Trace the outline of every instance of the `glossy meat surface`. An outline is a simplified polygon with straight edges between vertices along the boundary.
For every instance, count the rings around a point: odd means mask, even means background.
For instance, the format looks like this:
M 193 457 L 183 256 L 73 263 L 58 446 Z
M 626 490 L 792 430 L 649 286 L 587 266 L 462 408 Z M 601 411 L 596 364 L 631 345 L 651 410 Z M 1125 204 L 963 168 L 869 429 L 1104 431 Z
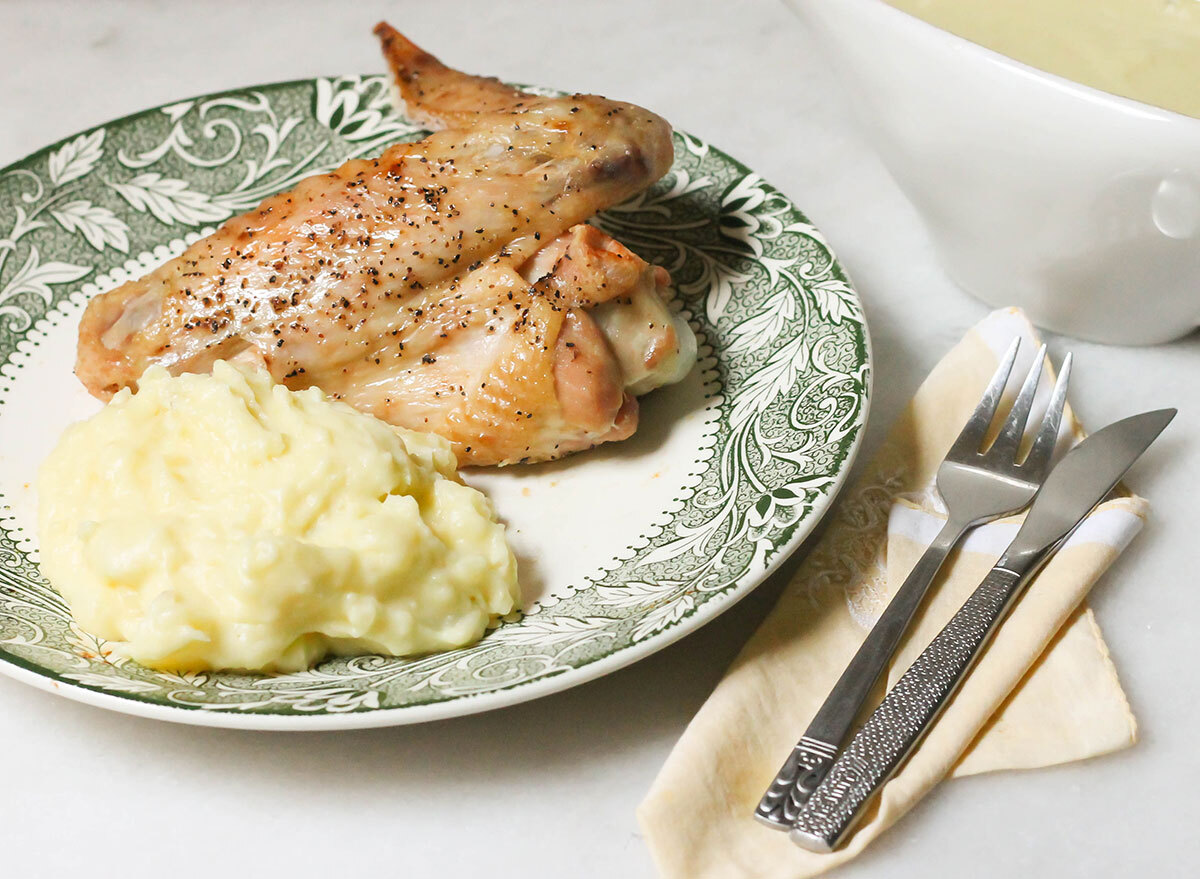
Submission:
M 441 129 L 420 142 L 393 146 L 377 159 L 351 161 L 329 174 L 312 177 L 223 226 L 153 273 L 93 299 L 81 323 L 76 373 L 92 393 L 105 399 L 156 363 L 175 373 L 207 371 L 218 358 L 261 362 L 276 380 L 295 388 L 313 385 L 393 424 L 438 432 L 453 442 L 462 465 L 542 460 L 630 435 L 637 425 L 636 394 L 681 376 L 695 354 L 690 329 L 672 317 L 664 302 L 669 278 L 585 222 L 594 213 L 640 192 L 665 173 L 672 159 L 670 127 L 648 110 L 594 96 L 534 98 L 489 79 L 453 72 L 382 24 L 379 31 L 411 115 Z

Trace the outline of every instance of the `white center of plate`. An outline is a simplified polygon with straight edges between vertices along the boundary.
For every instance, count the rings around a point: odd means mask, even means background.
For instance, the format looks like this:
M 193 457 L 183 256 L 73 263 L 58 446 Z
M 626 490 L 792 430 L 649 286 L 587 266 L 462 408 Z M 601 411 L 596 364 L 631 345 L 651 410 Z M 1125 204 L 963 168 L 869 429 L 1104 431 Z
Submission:
M 700 364 L 684 381 L 641 398 L 640 426 L 633 437 L 554 462 L 464 472 L 465 480 L 488 494 L 507 527 L 510 541 L 519 562 L 523 606 L 567 595 L 644 543 L 690 496 L 708 457 L 717 414 L 714 382 L 705 383 L 703 350 Z M 98 412 L 102 404 L 89 395 L 73 373 L 78 324 L 87 296 L 78 292 L 36 324 L 0 376 L 0 492 L 3 496 L 3 523 L 25 551 L 36 552 L 36 473 L 66 426 Z M 89 295 L 116 286 L 130 275 L 119 269 L 84 288 Z M 142 256 L 132 274 L 136 275 L 171 256 L 174 252 Z M 169 250 L 182 250 L 184 242 L 178 241 Z

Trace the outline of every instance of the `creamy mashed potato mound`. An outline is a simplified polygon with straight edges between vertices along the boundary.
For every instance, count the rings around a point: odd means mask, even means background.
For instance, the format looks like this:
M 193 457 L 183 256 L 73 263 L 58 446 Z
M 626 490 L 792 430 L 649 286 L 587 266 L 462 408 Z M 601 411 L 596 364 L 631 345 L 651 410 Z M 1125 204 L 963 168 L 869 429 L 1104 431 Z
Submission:
M 305 668 L 327 653 L 404 655 L 462 647 L 480 638 L 491 620 L 514 609 L 518 595 L 516 563 L 486 496 L 458 481 L 454 454 L 442 438 L 395 428 L 323 396 L 319 390 L 289 391 L 263 373 L 218 362 L 210 375 L 171 376 L 159 367 L 146 372 L 135 395 L 124 389 L 97 415 L 68 429 L 41 469 L 38 485 L 41 570 L 67 600 L 80 627 L 119 643 L 117 650 L 151 667 L 176 670 L 231 668 L 287 671 Z

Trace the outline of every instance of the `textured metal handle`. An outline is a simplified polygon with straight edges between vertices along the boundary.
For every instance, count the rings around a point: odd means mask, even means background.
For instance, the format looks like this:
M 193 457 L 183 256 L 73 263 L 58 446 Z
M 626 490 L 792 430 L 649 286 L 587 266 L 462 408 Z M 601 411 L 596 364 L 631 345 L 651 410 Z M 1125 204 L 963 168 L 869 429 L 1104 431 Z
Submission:
M 826 777 L 796 815 L 790 837 L 800 846 L 820 853 L 834 850 L 853 826 L 870 798 L 894 773 L 927 732 L 967 674 L 1021 589 L 1022 578 L 1010 570 L 994 567 L 986 578 L 898 681 L 830 769 Z
M 967 527 L 956 521 L 947 521 L 895 594 L 832 689 L 801 739 L 795 746 L 755 809 L 755 819 L 776 829 L 790 830 L 800 809 L 823 779 L 876 683 L 890 662 L 914 615 L 951 549 Z
M 837 745 L 811 738 L 806 735 L 798 741 L 755 809 L 755 818 L 773 828 L 786 830 L 790 829 L 804 803 L 824 778 L 837 753 Z

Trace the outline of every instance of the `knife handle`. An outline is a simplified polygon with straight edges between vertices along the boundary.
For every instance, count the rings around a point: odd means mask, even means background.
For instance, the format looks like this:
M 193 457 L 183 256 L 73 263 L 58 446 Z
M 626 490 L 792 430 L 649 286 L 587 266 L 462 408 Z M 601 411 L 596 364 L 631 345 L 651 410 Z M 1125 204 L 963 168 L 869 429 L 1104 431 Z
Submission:
M 790 835 L 793 841 L 806 849 L 824 853 L 834 850 L 854 825 L 872 796 L 894 773 L 921 740 L 960 685 L 1007 612 L 1025 580 L 1018 574 L 996 566 L 946 625 L 895 684 L 797 814 Z

